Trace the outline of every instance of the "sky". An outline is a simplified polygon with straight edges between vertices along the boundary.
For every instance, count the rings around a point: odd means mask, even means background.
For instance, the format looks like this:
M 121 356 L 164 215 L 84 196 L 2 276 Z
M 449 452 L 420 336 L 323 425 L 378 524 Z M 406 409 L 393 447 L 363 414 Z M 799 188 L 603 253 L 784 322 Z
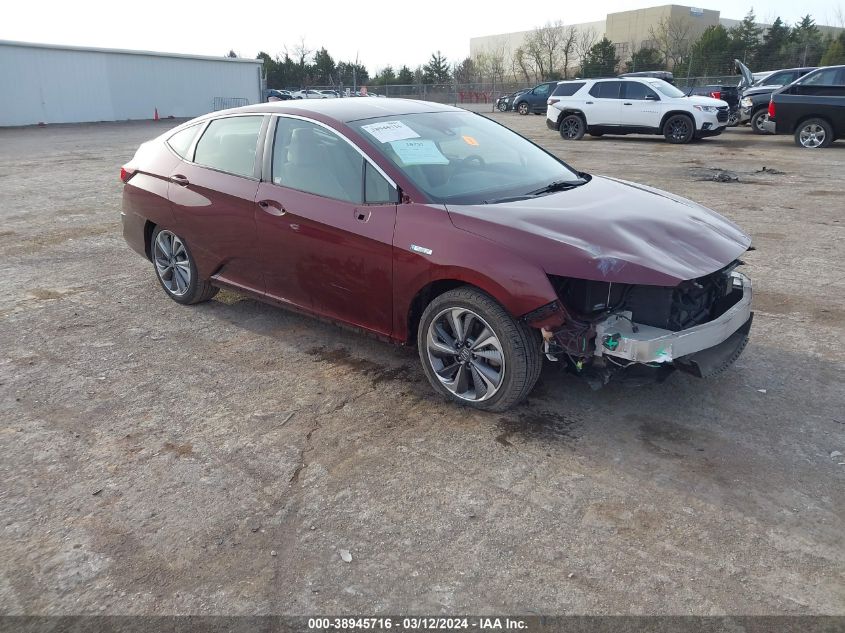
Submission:
M 224 56 L 232 48 L 240 57 L 254 57 L 262 50 L 274 57 L 304 42 L 309 50 L 325 47 L 336 61 L 360 61 L 373 73 L 390 64 L 396 69 L 405 64 L 412 68 L 425 63 L 433 51 L 440 50 L 450 62 L 468 57 L 470 37 L 531 29 L 548 21 L 563 20 L 566 24 L 602 20 L 610 12 L 668 4 L 671 0 L 610 0 L 599 3 L 530 3 L 495 0 L 485 2 L 429 0 L 421 3 L 378 0 L 333 0 L 224 3 L 217 0 L 144 0 L 128 3 L 100 0 L 41 0 L 34 5 L 14 1 L 4 6 L 0 23 L 0 39 L 59 44 Z M 758 21 L 770 22 L 779 14 L 788 24 L 796 21 L 804 14 L 811 13 L 819 24 L 839 25 L 844 5 L 836 0 L 767 0 L 755 7 Z M 719 10 L 723 18 L 740 19 L 755 5 L 719 0 L 696 0 L 702 8 Z

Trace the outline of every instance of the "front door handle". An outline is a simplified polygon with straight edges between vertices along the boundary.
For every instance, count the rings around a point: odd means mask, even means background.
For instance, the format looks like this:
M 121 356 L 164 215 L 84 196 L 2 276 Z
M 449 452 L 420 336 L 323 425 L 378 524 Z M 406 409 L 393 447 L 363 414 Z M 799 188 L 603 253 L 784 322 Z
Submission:
M 180 186 L 188 186 L 189 182 L 188 178 L 181 174 L 177 174 L 170 177 L 170 181 Z
M 627 106 L 634 105 L 631 102 L 625 102 L 622 104 Z
M 287 213 L 283 206 L 279 203 L 275 201 L 271 200 L 262 200 L 257 203 L 260 208 L 267 213 L 276 216 L 282 216 Z
M 589 104 L 590 104 L 590 105 L 594 103 L 593 101 L 587 101 L 584 103 Z

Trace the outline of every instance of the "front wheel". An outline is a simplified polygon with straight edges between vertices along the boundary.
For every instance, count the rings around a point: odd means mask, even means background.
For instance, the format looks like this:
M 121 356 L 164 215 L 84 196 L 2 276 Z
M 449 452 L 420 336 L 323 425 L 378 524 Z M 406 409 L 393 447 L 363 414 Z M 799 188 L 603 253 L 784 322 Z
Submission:
M 435 391 L 456 403 L 490 411 L 504 411 L 527 397 L 538 379 L 542 365 L 539 334 L 526 325 L 515 320 L 490 296 L 474 288 L 466 286 L 445 293 L 435 298 L 425 309 L 420 322 L 417 339 L 418 349 L 425 374 Z
M 729 118 L 727 123 L 727 127 L 735 127 L 739 124 L 740 120 L 740 116 L 739 112 L 734 111 L 729 114 Z
M 153 233 L 151 243 L 150 253 L 158 281 L 171 299 L 183 305 L 194 304 L 210 300 L 219 290 L 204 280 L 200 280 L 196 264 L 185 241 L 170 230 L 157 227 Z
M 505 112 L 508 108 L 507 104 L 504 102 L 500 102 L 497 107 L 500 112 Z
M 527 102 L 523 102 L 518 105 L 517 110 L 520 115 L 527 115 L 529 112 L 529 106 Z
M 751 129 L 756 134 L 760 134 L 762 135 L 769 134 L 765 127 L 765 122 L 768 121 L 768 111 L 765 109 L 760 109 L 752 115 L 750 122 Z
M 664 136 L 667 141 L 674 144 L 683 144 L 688 143 L 693 139 L 695 130 L 695 125 L 693 121 L 689 116 L 683 115 L 675 115 L 668 118 L 664 124 L 663 129 Z
M 830 145 L 833 141 L 833 130 L 829 123 L 822 119 L 814 118 L 802 122 L 796 130 L 794 137 L 795 142 L 798 146 L 810 149 L 824 148 Z

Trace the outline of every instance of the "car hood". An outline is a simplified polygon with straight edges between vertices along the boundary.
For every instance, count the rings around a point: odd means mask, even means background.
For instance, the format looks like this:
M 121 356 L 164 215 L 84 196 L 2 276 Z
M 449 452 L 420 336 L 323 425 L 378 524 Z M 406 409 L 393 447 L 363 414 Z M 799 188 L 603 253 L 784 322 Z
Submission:
M 712 106 L 719 107 L 726 106 L 729 104 L 722 100 L 710 97 L 697 95 L 690 95 L 692 96 L 682 97 L 687 103 L 693 105 Z
M 458 228 L 498 243 L 525 259 L 542 267 L 547 274 L 621 283 L 673 286 L 683 281 L 703 276 L 722 268 L 746 251 L 752 240 L 735 225 L 715 212 L 693 202 L 653 188 L 607 177 L 594 176 L 588 183 L 573 189 L 526 200 L 490 205 L 447 205 L 452 222 Z
M 743 91 L 743 95 L 744 97 L 756 95 L 761 94 L 767 94 L 771 93 L 782 86 L 776 85 L 763 85 L 758 87 L 748 88 Z

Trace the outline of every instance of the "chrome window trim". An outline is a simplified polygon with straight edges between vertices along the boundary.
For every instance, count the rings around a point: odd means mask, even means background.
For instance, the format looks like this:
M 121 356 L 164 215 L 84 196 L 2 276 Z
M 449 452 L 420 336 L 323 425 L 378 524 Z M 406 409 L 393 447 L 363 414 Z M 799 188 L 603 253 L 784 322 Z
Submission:
M 165 140 L 165 144 L 171 152 L 178 157 L 184 162 L 194 166 L 239 178 L 243 178 L 254 181 L 259 181 L 254 172 L 252 176 L 247 176 L 230 172 L 206 165 L 194 162 L 196 145 L 206 132 L 209 125 L 214 121 L 238 117 L 260 117 L 262 121 L 256 142 L 256 154 L 255 161 L 259 161 L 259 149 L 262 138 L 262 134 L 267 116 L 267 113 L 237 113 L 223 116 L 211 117 L 197 124 L 202 127 L 192 142 L 187 153 L 190 158 L 179 156 L 169 145 Z

